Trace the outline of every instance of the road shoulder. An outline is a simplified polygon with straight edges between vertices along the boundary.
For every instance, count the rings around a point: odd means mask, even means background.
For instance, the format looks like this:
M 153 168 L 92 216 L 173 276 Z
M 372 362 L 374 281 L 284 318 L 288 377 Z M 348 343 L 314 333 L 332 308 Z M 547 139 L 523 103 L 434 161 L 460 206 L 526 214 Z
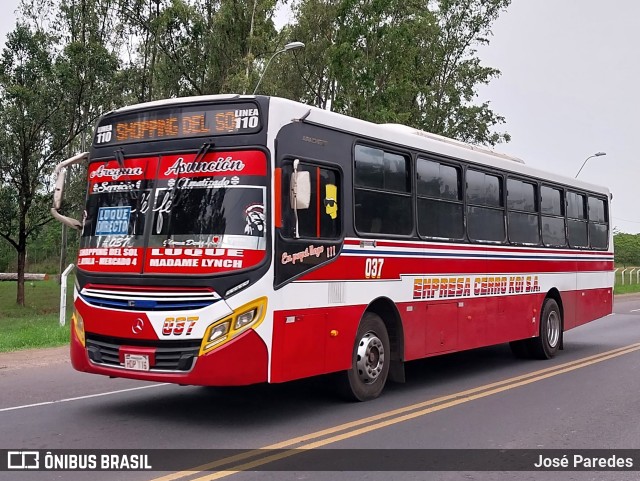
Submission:
M 53 364 L 57 364 L 70 363 L 69 356 L 69 346 L 66 345 L 58 347 L 51 348 L 29 349 L 0 353 L 0 373 L 19 369 L 36 367 L 41 366 L 47 366 Z

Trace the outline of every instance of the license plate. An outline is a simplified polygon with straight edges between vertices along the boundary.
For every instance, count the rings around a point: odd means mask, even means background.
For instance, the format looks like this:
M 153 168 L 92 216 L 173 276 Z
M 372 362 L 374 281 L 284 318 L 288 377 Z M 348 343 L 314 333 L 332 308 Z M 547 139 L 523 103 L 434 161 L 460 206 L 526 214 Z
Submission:
M 136 370 L 149 371 L 149 355 L 128 354 L 124 354 L 125 369 Z

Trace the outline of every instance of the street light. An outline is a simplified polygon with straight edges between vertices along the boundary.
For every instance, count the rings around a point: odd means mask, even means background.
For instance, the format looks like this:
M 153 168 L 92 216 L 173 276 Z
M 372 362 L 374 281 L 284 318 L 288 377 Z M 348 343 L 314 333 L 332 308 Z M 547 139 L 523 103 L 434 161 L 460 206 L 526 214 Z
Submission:
M 297 42 L 292 42 L 285 45 L 282 49 L 275 52 L 268 61 L 252 94 L 255 95 L 262 80 L 268 68 L 270 63 L 273 59 L 275 57 L 281 53 L 291 50 L 299 49 L 305 47 L 305 43 L 296 41 Z
M 586 164 L 589 159 L 593 157 L 605 156 L 606 154 L 605 152 L 599 151 L 601 152 L 596 152 L 596 153 L 586 158 L 581 167 L 575 176 L 576 179 Z

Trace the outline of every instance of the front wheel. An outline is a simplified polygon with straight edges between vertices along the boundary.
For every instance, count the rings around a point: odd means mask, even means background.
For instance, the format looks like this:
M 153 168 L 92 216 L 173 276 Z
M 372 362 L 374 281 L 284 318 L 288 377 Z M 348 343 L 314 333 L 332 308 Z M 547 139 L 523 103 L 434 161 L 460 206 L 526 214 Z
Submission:
M 532 357 L 539 359 L 549 359 L 555 356 L 559 348 L 562 334 L 562 318 L 559 307 L 554 299 L 546 298 L 543 304 L 540 321 L 540 336 L 529 340 L 528 349 Z
M 362 318 L 357 332 L 352 355 L 352 367 L 344 374 L 342 390 L 344 395 L 350 400 L 365 401 L 378 397 L 382 391 L 388 376 L 390 361 L 390 346 L 388 334 L 383 321 L 376 313 L 366 312 Z

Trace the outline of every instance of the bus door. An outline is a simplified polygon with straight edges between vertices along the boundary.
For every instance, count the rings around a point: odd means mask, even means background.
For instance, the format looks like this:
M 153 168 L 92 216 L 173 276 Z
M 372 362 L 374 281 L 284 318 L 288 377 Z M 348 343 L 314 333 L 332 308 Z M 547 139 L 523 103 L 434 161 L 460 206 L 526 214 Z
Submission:
M 285 158 L 280 162 L 276 177 L 276 196 L 280 196 L 280 213 L 276 212 L 276 226 L 274 263 L 275 273 L 274 283 L 288 309 L 277 311 L 274 315 L 272 378 L 278 382 L 348 368 L 349 358 L 340 358 L 340 353 L 350 352 L 352 337 L 343 329 L 341 316 L 329 315 L 328 283 L 335 283 L 344 273 L 335 269 L 332 261 L 337 258 L 342 246 L 342 202 L 341 176 L 339 170 L 328 165 L 303 158 Z M 326 336 L 333 329 L 340 331 L 341 335 L 337 337 Z

